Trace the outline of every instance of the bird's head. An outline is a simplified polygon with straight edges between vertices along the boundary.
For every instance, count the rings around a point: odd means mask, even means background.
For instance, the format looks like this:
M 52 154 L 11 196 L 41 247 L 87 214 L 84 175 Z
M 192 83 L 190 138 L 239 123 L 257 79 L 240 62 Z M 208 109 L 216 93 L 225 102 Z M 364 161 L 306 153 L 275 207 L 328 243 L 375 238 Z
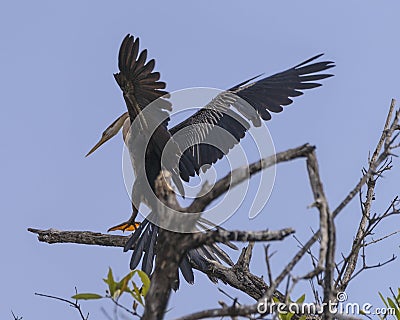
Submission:
M 91 154 L 96 150 L 102 145 L 116 135 L 120 130 L 124 124 L 127 119 L 129 119 L 129 116 L 127 112 L 126 112 L 117 119 L 102 133 L 102 137 L 100 139 L 92 149 L 87 153 L 85 157 L 89 156 Z M 124 133 L 125 135 L 125 131 L 124 129 Z M 124 139 L 125 141 L 125 136 Z

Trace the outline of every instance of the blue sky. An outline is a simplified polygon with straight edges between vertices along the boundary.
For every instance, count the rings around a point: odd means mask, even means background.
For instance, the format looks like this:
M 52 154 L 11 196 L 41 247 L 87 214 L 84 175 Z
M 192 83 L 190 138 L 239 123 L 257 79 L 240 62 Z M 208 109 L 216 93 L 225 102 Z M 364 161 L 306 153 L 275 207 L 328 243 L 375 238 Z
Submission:
M 129 216 L 130 206 L 122 175 L 122 140 L 118 137 L 87 159 L 83 157 L 96 141 L 105 127 L 126 110 L 121 93 L 112 75 L 117 69 L 117 55 L 120 43 L 127 32 L 140 37 L 142 48 L 147 48 L 170 91 L 197 86 L 204 86 L 224 89 L 262 72 L 269 74 L 292 66 L 322 51 L 327 59 L 336 61 L 335 77 L 324 81 L 324 86 L 308 92 L 267 124 L 278 152 L 308 142 L 316 145 L 322 177 L 331 208 L 335 207 L 359 179 L 362 167 L 366 165 L 368 152 L 374 148 L 382 128 L 391 98 L 399 98 L 398 17 L 400 5 L 397 1 L 386 1 L 384 5 L 375 2 L 355 1 L 336 3 L 279 1 L 219 2 L 205 1 L 197 2 L 77 1 L 59 2 L 39 0 L 4 2 L 0 11 L 1 113 L 1 196 L 0 208 L 3 218 L 1 237 L 3 257 L 0 269 L 3 284 L 0 296 L 0 319 L 11 319 L 11 311 L 25 319 L 79 319 L 76 311 L 66 305 L 34 296 L 35 291 L 67 298 L 73 294 L 75 285 L 81 291 L 103 292 L 102 278 L 110 265 L 118 276 L 128 272 L 129 255 L 118 249 L 72 245 L 48 245 L 37 241 L 35 236 L 25 231 L 29 227 L 103 231 Z M 275 186 L 265 210 L 255 220 L 248 220 L 246 213 L 234 215 L 224 226 L 228 228 L 258 229 L 294 226 L 300 239 L 306 241 L 319 222 L 317 212 L 306 207 L 313 201 L 303 160 L 278 166 Z M 170 317 L 209 307 L 217 307 L 217 301 L 225 298 L 216 289 L 224 285 L 214 285 L 198 272 L 194 286 L 183 284 L 181 289 L 172 295 Z M 347 292 L 351 301 L 379 304 L 378 291 L 387 292 L 389 286 L 398 287 L 399 261 L 380 269 L 368 271 L 356 278 Z M 348 252 L 360 215 L 359 206 L 356 200 L 337 220 L 338 251 Z M 374 210 L 379 213 L 398 192 L 398 167 L 378 185 Z M 398 254 L 398 235 L 370 249 L 367 259 L 372 265 Z M 277 252 L 272 262 L 275 275 L 297 249 L 295 240 L 289 238 L 284 244 L 273 244 Z M 256 274 L 266 276 L 262 245 L 258 245 L 251 268 Z M 111 311 L 110 303 L 85 303 L 82 308 L 91 314 L 90 319 L 102 319 L 100 304 Z M 394 218 L 381 226 L 376 237 L 397 229 L 399 223 Z M 295 298 L 304 292 L 312 299 L 308 284 L 304 282 L 294 293 Z M 304 274 L 311 265 L 305 258 L 293 274 Z M 226 289 L 231 295 L 240 297 L 242 303 L 252 301 L 232 289 Z

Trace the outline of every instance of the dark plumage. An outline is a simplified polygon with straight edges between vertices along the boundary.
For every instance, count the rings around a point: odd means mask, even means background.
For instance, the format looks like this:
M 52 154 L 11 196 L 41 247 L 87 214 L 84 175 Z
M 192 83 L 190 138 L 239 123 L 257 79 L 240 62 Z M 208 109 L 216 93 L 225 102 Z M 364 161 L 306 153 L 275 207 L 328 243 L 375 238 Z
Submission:
M 138 200 L 135 204 L 145 201 L 153 209 L 151 203 L 140 194 L 140 187 L 146 179 L 154 192 L 155 181 L 161 169 L 161 154 L 167 142 L 173 140 L 173 154 L 180 157 L 177 165 L 164 164 L 163 169 L 170 171 L 174 182 L 179 191 L 183 192 L 182 181 L 199 174 L 200 168 L 206 169 L 220 159 L 243 138 L 251 125 L 260 126 L 261 120 L 271 120 L 271 113 L 279 113 L 286 106 L 292 103 L 292 98 L 303 94 L 302 90 L 311 89 L 322 85 L 317 81 L 333 76 L 321 72 L 335 66 L 332 61 L 314 62 L 323 55 L 319 54 L 287 70 L 265 78 L 260 75 L 243 82 L 220 94 L 204 107 L 182 122 L 172 128 L 168 128 L 170 104 L 169 100 L 163 99 L 150 107 L 156 118 L 163 119 L 149 140 L 145 154 L 145 162 L 136 158 L 135 144 L 139 137 L 131 136 L 131 155 L 137 176 L 136 178 L 132 197 Z M 147 105 L 167 94 L 165 82 L 159 81 L 161 74 L 152 71 L 155 65 L 154 59 L 147 62 L 147 50 L 139 51 L 139 39 L 127 34 L 121 45 L 118 62 L 120 72 L 114 75 L 116 80 L 122 91 L 128 111 L 131 124 L 139 117 L 140 133 L 146 135 L 149 120 L 142 112 Z M 142 269 L 150 275 L 153 265 L 158 228 L 146 219 L 132 235 L 125 247 L 125 251 L 134 248 L 130 266 L 133 269 L 137 267 L 144 253 Z M 224 261 L 229 264 L 233 264 L 228 255 L 216 246 L 205 246 L 188 252 L 180 265 L 185 281 L 194 282 L 193 273 L 189 260 L 193 261 L 197 266 L 204 267 L 207 259 Z M 217 129 L 224 129 L 232 135 L 232 139 L 228 140 L 222 145 L 221 150 L 207 143 L 207 139 L 216 134 Z M 145 177 L 138 174 L 140 166 L 144 166 Z M 134 205 L 132 218 L 136 218 L 137 210 Z M 182 155 L 180 150 L 185 150 Z

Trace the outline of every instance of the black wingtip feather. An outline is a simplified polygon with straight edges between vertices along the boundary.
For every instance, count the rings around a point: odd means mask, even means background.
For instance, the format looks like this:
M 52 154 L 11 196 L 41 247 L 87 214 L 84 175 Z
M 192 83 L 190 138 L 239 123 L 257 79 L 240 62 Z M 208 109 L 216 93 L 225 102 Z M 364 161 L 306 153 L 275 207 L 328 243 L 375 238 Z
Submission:
M 136 100 L 137 104 L 139 105 L 140 109 L 144 109 L 150 103 L 166 94 L 166 92 L 159 89 L 164 89 L 166 86 L 165 82 L 159 81 L 160 75 L 158 72 L 153 72 L 155 65 L 155 60 L 153 59 L 146 63 L 147 57 L 147 49 L 142 50 L 139 55 L 140 47 L 140 40 L 129 34 L 122 41 L 118 57 L 118 65 L 120 72 L 114 75 L 115 78 L 118 84 L 121 88 L 125 97 L 133 96 L 135 99 L 125 99 L 132 122 L 134 121 L 134 119 L 138 112 L 130 101 Z
M 181 263 L 180 263 L 179 267 L 185 280 L 190 284 L 193 284 L 194 282 L 194 275 L 192 267 L 190 263 L 187 255 L 185 255 L 182 259 Z
M 294 67 L 295 69 L 311 62 L 323 56 L 324 54 L 325 53 L 320 53 L 315 56 L 308 59 L 300 63 Z

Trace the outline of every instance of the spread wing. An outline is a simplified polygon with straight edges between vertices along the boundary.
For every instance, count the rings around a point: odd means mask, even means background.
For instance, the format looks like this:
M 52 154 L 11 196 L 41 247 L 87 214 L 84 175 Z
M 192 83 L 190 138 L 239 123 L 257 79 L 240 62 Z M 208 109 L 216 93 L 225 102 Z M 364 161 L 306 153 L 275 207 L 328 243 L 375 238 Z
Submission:
M 271 113 L 280 113 L 284 107 L 292 103 L 292 98 L 303 94 L 302 90 L 312 89 L 322 85 L 317 81 L 333 76 L 321 72 L 335 66 L 332 61 L 313 62 L 323 55 L 319 54 L 287 70 L 259 80 L 252 82 L 258 76 L 243 82 L 220 94 L 204 107 L 187 119 L 169 130 L 185 154 L 193 156 L 195 160 L 195 165 L 189 168 L 180 164 L 181 176 L 186 175 L 194 176 L 199 173 L 200 168 L 205 165 L 211 165 L 228 153 L 245 135 L 246 131 L 250 128 L 250 122 L 256 126 L 261 126 L 261 120 L 271 120 Z M 221 132 L 226 132 L 226 136 L 221 137 Z M 208 143 L 212 141 L 212 146 Z
M 139 38 L 135 38 L 128 34 L 124 39 L 120 48 L 118 60 L 119 73 L 113 74 L 123 93 L 123 96 L 126 103 L 131 124 L 134 124 L 134 134 L 151 134 L 147 145 L 129 146 L 129 150 L 134 153 L 137 147 L 145 155 L 151 155 L 154 163 L 149 163 L 146 167 L 146 173 L 150 181 L 150 185 L 154 187 L 154 182 L 161 169 L 160 164 L 162 152 L 170 139 L 171 135 L 167 128 L 171 106 L 170 102 L 162 98 L 168 94 L 165 90 L 166 84 L 159 80 L 160 76 L 159 72 L 153 72 L 155 64 L 154 58 L 147 62 L 147 50 L 142 50 L 139 55 Z M 181 193 L 184 194 L 184 190 L 179 175 L 179 169 L 177 163 L 174 159 L 178 157 L 180 163 L 191 168 L 196 167 L 191 157 L 187 155 L 179 157 L 181 153 L 178 146 L 172 142 L 169 150 L 172 154 L 166 157 L 167 161 L 163 163 L 167 170 L 171 172 L 173 181 Z M 182 175 L 187 182 L 189 175 Z M 134 121 L 138 117 L 139 122 Z M 147 150 L 142 150 L 143 146 Z
M 147 50 L 142 50 L 139 55 L 139 38 L 135 38 L 128 34 L 124 39 L 120 48 L 118 60 L 119 73 L 113 74 L 123 93 L 123 96 L 126 103 L 131 122 L 133 123 L 136 117 L 144 108 L 157 99 L 167 94 L 164 90 L 166 86 L 165 82 L 159 81 L 160 77 L 160 73 L 153 71 L 155 64 L 155 60 L 153 59 L 147 62 Z M 159 99 L 156 104 L 152 108 L 152 115 L 153 112 L 163 119 L 167 119 L 166 124 L 168 121 L 168 110 L 171 110 L 171 104 L 167 101 L 163 99 Z
M 164 90 L 166 84 L 160 80 L 160 74 L 153 71 L 155 64 L 154 58 L 147 62 L 147 50 L 143 50 L 139 55 L 139 38 L 135 38 L 128 34 L 124 39 L 119 50 L 118 65 L 120 72 L 113 75 L 114 76 L 123 93 L 123 95 L 128 111 L 122 115 L 115 121 L 104 131 L 100 140 L 89 152 L 86 156 L 90 155 L 103 144 L 117 134 L 120 129 L 124 126 L 123 133 L 124 141 L 130 127 L 139 114 L 139 124 L 142 128 L 148 127 L 148 121 L 142 112 L 148 105 L 157 100 L 157 103 L 153 104 L 152 107 L 146 110 L 151 110 L 150 115 L 162 120 L 157 122 L 164 126 L 165 135 L 169 137 L 169 133 L 167 130 L 167 126 L 169 119 L 169 114 L 168 112 L 171 108 L 171 104 L 164 99 L 157 99 L 167 94 Z M 125 120 L 129 116 L 130 123 L 128 120 L 125 126 Z

